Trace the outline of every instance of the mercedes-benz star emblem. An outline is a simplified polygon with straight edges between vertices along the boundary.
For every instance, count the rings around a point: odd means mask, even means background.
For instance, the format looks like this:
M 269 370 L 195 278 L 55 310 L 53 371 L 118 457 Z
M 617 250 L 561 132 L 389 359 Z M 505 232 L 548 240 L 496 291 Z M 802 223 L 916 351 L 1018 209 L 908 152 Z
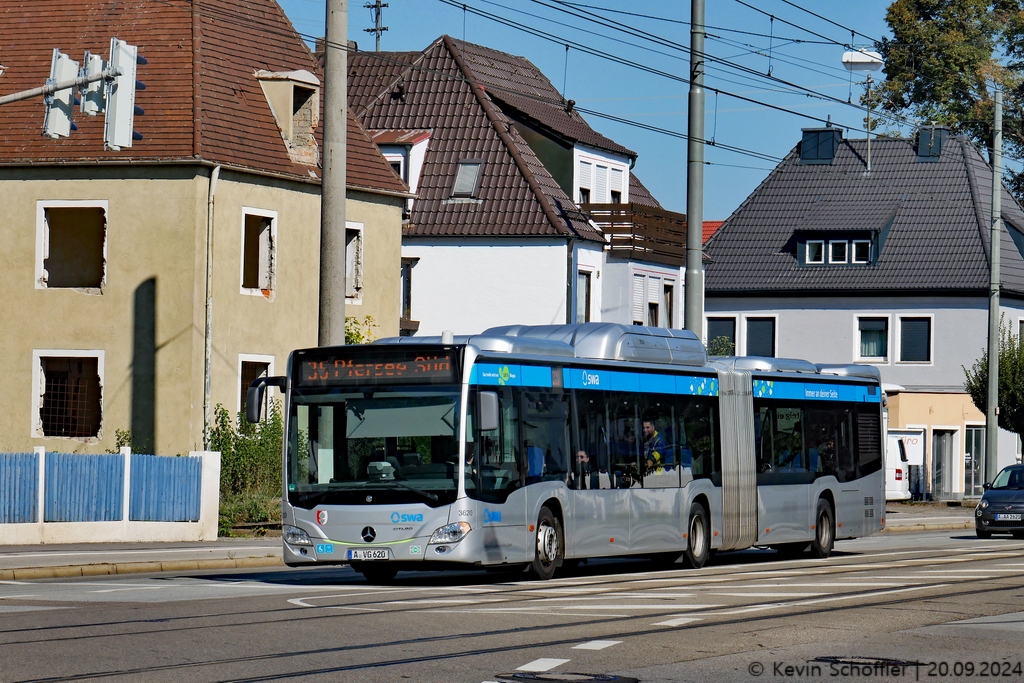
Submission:
M 369 543 L 375 540 L 376 534 L 375 530 L 369 526 L 362 529 L 361 533 L 361 537 L 365 542 Z

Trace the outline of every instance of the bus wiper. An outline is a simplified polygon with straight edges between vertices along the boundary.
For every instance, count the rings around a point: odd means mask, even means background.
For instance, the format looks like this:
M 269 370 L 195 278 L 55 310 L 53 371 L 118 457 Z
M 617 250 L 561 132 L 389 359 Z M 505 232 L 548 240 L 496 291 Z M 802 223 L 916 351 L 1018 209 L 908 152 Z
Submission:
M 401 487 L 421 495 L 432 501 L 437 501 L 438 497 L 436 494 L 417 488 L 398 480 L 391 480 L 386 483 L 394 484 Z

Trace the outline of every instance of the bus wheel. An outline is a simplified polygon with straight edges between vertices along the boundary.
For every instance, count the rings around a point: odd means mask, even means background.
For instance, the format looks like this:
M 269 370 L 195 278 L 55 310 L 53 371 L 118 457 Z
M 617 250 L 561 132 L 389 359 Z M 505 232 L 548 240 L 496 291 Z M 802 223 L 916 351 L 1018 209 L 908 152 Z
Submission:
M 384 563 L 353 563 L 353 569 L 362 574 L 367 581 L 372 584 L 390 584 L 395 578 L 398 571 L 397 567 Z
M 814 539 L 811 544 L 813 554 L 820 558 L 826 558 L 831 554 L 834 544 L 834 520 L 832 508 L 826 499 L 819 499 L 815 516 L 816 524 L 816 531 Z
M 687 529 L 687 546 L 684 552 L 684 560 L 691 568 L 698 569 L 703 567 L 708 558 L 710 547 L 707 515 L 703 506 L 695 502 L 691 507 Z
M 539 579 L 548 580 L 554 576 L 556 570 L 561 563 L 561 559 L 564 553 L 562 528 L 558 520 L 547 507 L 542 507 L 539 514 L 536 530 L 536 554 L 531 566 L 532 571 Z

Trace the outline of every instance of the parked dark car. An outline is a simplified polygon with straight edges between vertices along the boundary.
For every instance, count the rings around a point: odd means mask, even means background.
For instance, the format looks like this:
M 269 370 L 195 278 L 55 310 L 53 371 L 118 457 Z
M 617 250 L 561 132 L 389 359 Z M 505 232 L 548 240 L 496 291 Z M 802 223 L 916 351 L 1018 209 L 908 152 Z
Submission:
M 978 538 L 989 538 L 994 533 L 1010 533 L 1016 538 L 1024 538 L 1024 465 L 1012 465 L 1001 470 L 991 484 L 985 483 L 985 492 L 975 511 L 976 534 Z

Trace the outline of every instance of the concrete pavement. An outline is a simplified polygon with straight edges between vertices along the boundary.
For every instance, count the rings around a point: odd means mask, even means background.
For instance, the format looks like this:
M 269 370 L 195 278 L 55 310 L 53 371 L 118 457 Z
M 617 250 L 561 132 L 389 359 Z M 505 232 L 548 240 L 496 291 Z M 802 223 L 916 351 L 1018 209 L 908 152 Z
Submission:
M 0 546 L 0 580 L 24 580 L 81 576 L 271 567 L 282 567 L 280 536 L 260 538 L 221 538 L 214 542 L 163 543 L 85 544 L 21 546 Z M 884 533 L 973 529 L 973 507 L 949 507 L 937 504 L 888 504 Z

